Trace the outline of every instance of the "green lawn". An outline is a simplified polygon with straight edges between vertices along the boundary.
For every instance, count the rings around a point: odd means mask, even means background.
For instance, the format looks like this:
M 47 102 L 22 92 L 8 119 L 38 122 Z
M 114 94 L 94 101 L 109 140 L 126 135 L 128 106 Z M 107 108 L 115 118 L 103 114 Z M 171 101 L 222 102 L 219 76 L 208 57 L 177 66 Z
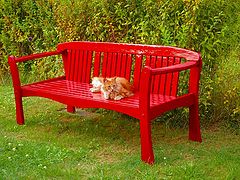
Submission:
M 15 121 L 15 106 L 12 88 L 8 86 L 0 86 L 0 179 L 53 179 L 57 178 L 66 179 L 176 179 L 240 179 L 240 136 L 229 132 L 220 128 L 214 127 L 202 130 L 203 138 L 203 143 L 189 142 L 187 136 L 187 129 L 170 129 L 166 127 L 158 122 L 154 122 L 152 126 L 153 132 L 153 142 L 156 162 L 152 167 L 140 161 L 139 127 L 138 121 L 121 114 L 114 112 L 94 109 L 86 111 L 80 110 L 75 114 L 66 113 L 63 105 L 46 99 L 33 97 L 24 99 L 24 107 L 26 124 L 22 126 L 17 125 Z

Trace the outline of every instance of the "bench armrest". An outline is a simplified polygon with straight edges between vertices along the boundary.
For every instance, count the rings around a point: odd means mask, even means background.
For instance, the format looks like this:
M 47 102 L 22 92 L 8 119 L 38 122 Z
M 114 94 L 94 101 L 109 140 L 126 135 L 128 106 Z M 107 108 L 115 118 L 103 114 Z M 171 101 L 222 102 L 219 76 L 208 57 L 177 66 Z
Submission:
M 190 61 L 180 64 L 170 66 L 166 67 L 156 68 L 152 68 L 148 66 L 143 67 L 146 68 L 150 70 L 150 74 L 152 75 L 163 74 L 169 73 L 178 72 L 189 69 L 193 67 L 198 65 L 199 61 Z
M 56 51 L 46 52 L 34 54 L 26 56 L 18 57 L 20 58 L 15 57 L 14 60 L 16 63 L 21 62 L 23 62 L 36 59 L 46 57 L 55 55 L 59 55 L 63 53 L 65 51 L 57 51 L 59 50 Z M 12 57 L 11 55 L 10 57 Z
M 201 58 L 197 61 L 188 61 L 184 63 L 170 66 L 166 67 L 156 68 L 152 68 L 148 66 L 146 66 L 143 68 L 140 81 L 142 82 L 140 85 L 140 90 L 139 88 L 140 94 L 140 107 L 143 111 L 146 109 L 150 108 L 150 97 L 151 89 L 152 77 L 156 75 L 165 74 L 183 71 L 188 69 L 190 70 L 189 85 L 189 93 L 193 93 L 198 94 L 199 84 L 200 74 L 202 65 L 202 61 Z
M 56 50 L 58 51 L 45 52 L 31 55 L 19 57 L 11 56 L 8 57 L 8 64 L 9 64 L 12 77 L 13 87 L 14 87 L 14 91 L 20 93 L 21 91 L 21 85 L 17 63 L 22 62 L 24 62 L 32 60 L 46 57 L 55 55 L 59 55 L 64 53 L 64 51 L 60 51 Z

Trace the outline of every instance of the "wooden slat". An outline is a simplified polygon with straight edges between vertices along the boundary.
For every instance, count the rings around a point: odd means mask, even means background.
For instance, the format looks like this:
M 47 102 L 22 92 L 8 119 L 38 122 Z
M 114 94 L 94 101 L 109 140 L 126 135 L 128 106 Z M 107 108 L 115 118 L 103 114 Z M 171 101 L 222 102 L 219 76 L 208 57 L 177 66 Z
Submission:
M 173 72 L 172 83 L 171 92 L 171 96 L 177 96 L 178 85 L 179 79 L 179 72 L 175 72 L 174 74 Z M 176 64 L 180 64 L 181 62 L 180 58 L 174 58 L 174 62 L 175 66 Z
M 122 56 L 121 70 L 120 76 L 123 77 L 125 77 L 125 70 L 127 66 L 127 54 L 124 53 Z
M 116 76 L 116 72 L 117 60 L 117 56 L 118 54 L 117 53 L 113 53 L 112 56 L 111 63 L 112 61 L 111 66 L 110 78 L 111 77 Z
M 132 55 L 130 54 L 128 54 L 127 58 L 127 62 L 125 72 L 125 78 L 130 81 L 131 72 L 132 64 Z
M 75 70 L 74 72 L 75 66 L 75 54 L 76 50 L 72 50 L 70 64 L 70 73 L 69 71 L 70 75 L 70 80 L 74 80 Z
M 111 77 L 111 71 L 112 63 L 112 59 L 113 53 L 111 52 L 109 52 L 107 58 L 107 64 L 105 68 L 106 68 L 106 77 Z
M 117 59 L 116 70 L 116 76 L 121 76 L 121 71 L 123 59 L 122 61 L 122 53 L 118 53 Z
M 155 79 L 154 83 L 155 85 L 154 86 L 153 93 L 159 93 L 159 89 L 160 85 L 161 75 L 155 75 Z M 162 57 L 158 56 L 156 58 L 156 68 L 158 68 L 162 67 Z
M 74 81 L 79 81 L 78 77 L 79 67 L 79 50 L 77 50 L 75 54 L 75 67 L 74 71 L 75 71 Z
M 70 67 L 71 63 L 71 57 L 72 51 L 70 50 L 68 50 L 68 53 L 66 65 L 66 73 L 65 71 L 66 75 L 66 79 L 70 79 L 70 71 L 71 65 Z
M 94 65 L 94 69 L 93 76 L 96 77 L 100 76 L 100 70 L 101 56 L 101 52 L 95 52 Z
M 145 66 L 151 66 L 151 56 L 147 55 L 146 58 Z
M 107 64 L 108 54 L 107 52 L 104 52 L 103 57 L 102 70 L 102 76 L 105 77 L 107 76 L 107 71 L 106 73 L 107 68 Z
M 170 95 L 171 93 L 172 79 L 172 73 L 167 73 L 166 76 L 166 80 L 165 91 L 165 95 Z M 173 65 L 174 61 L 173 63 L 174 60 L 173 57 L 168 57 L 168 66 L 169 66 Z
M 150 65 L 151 68 L 155 68 L 156 66 L 156 56 L 151 56 Z M 152 77 L 151 88 L 151 92 L 153 92 L 155 84 L 156 86 L 158 85 L 156 84 L 155 83 L 155 76 Z
M 139 88 L 140 80 L 142 66 L 142 62 L 143 56 L 141 55 L 136 55 L 134 71 L 134 88 L 136 92 Z
M 82 76 L 83 72 L 82 68 L 83 70 L 83 61 L 84 57 L 83 52 L 81 49 L 79 52 L 79 63 L 78 70 L 79 68 L 78 77 L 78 81 L 81 82 L 82 80 Z
M 160 89 L 159 93 L 161 94 L 164 94 L 165 92 L 166 77 L 166 74 L 162 74 L 160 80 L 160 88 L 159 91 Z M 167 58 L 165 57 L 163 57 L 162 62 L 162 67 L 166 67 L 167 65 Z
M 87 62 L 88 52 L 87 51 L 83 51 L 83 62 L 82 71 L 82 75 L 81 82 L 85 82 L 86 80 L 87 66 Z
M 92 60 L 92 55 L 93 55 L 92 51 L 88 51 L 87 54 L 88 52 L 87 59 L 87 64 L 86 71 L 87 69 L 85 81 L 83 82 L 90 83 L 91 74 Z

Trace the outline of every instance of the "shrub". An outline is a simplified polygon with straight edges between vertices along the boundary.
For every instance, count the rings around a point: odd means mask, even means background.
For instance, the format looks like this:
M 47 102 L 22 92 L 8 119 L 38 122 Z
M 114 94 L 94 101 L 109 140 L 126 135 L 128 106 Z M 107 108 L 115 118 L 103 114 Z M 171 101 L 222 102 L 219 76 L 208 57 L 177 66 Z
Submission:
M 231 78 L 234 74 L 228 74 L 234 70 L 239 68 L 238 58 L 239 54 L 236 48 L 240 41 L 240 18 L 239 14 L 240 10 L 240 0 L 198 0 L 194 1 L 184 0 L 164 0 L 160 1 L 154 0 L 119 1 L 115 0 L 60 0 L 56 1 L 50 0 L 28 0 L 24 1 L 18 0 L 1 0 L 0 18 L 0 73 L 8 71 L 7 56 L 11 54 L 18 56 L 54 49 L 59 42 L 80 40 L 137 43 L 169 45 L 186 48 L 201 52 L 203 60 L 203 70 L 202 74 L 200 103 L 201 115 L 203 122 L 212 122 L 217 121 L 216 112 L 224 106 L 225 110 L 219 118 L 228 117 L 228 119 L 234 119 L 239 111 L 239 105 L 236 104 L 227 106 L 219 98 L 225 98 L 224 102 L 230 103 L 239 98 L 235 85 L 239 82 L 235 81 L 230 83 L 226 78 L 221 78 L 221 74 L 226 73 L 226 77 Z M 56 57 L 48 62 L 44 61 L 24 63 L 21 67 L 23 71 L 27 72 L 31 69 L 32 74 L 40 73 L 37 78 L 47 77 L 51 75 L 59 74 L 60 68 L 59 62 L 55 63 Z M 186 118 L 187 114 L 183 110 L 181 113 Z M 227 95 L 227 85 L 231 93 Z M 228 56 L 230 52 L 237 55 Z M 235 67 L 230 66 L 235 62 Z M 240 123 L 233 120 L 232 122 Z

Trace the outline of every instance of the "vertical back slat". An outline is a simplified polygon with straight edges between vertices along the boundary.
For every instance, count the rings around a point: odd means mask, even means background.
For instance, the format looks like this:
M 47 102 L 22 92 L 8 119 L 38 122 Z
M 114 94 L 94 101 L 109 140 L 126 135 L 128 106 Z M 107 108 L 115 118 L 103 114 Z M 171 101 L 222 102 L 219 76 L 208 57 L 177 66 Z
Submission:
M 70 66 L 71 54 L 71 50 L 68 50 L 67 53 L 67 59 L 65 63 L 66 65 L 65 72 L 67 81 L 68 79 L 69 81 L 69 76 Z
M 122 56 L 123 54 L 122 53 L 118 53 L 117 58 L 116 71 L 116 76 L 121 76 L 121 75 L 122 61 L 123 63 Z
M 160 77 L 162 75 L 155 75 L 155 78 L 153 83 L 154 83 L 153 93 L 159 93 L 160 81 L 161 80 Z M 161 56 L 157 56 L 156 59 L 155 67 L 158 68 L 162 67 L 162 57 Z
M 106 53 L 105 51 L 103 55 L 102 69 L 102 76 L 105 77 L 106 77 L 107 61 L 108 55 L 107 51 Z
M 125 74 L 125 78 L 129 80 L 130 81 L 131 72 L 132 62 L 132 54 L 128 54 L 127 58 L 127 62 L 125 72 L 126 70 Z
M 177 96 L 178 87 L 179 77 L 179 72 L 174 72 L 172 76 L 172 83 L 171 92 L 171 96 Z M 175 57 L 174 60 L 174 64 L 180 64 L 181 62 L 180 58 L 179 57 Z
M 151 56 L 150 65 L 151 68 L 156 68 L 156 56 Z M 157 76 L 153 76 L 151 82 L 152 80 L 151 87 L 151 92 L 155 91 L 154 90 L 154 86 L 158 86 L 156 85 L 159 83 L 155 81 L 156 77 Z M 156 82 L 157 84 L 155 84 Z
M 160 81 L 160 87 L 159 92 L 160 94 L 164 94 L 165 92 L 166 77 L 166 74 L 161 74 Z M 168 58 L 164 57 L 162 59 L 162 67 L 166 67 L 167 65 L 167 59 Z
M 111 63 L 112 61 L 111 66 L 111 70 L 110 75 L 111 77 L 116 76 L 116 72 L 117 58 L 117 53 L 113 53 L 112 56 Z
M 71 54 L 71 58 L 70 65 L 71 63 L 70 68 L 70 80 L 72 80 L 73 82 L 75 74 L 74 68 L 75 70 L 75 52 L 77 51 L 73 50 Z
M 101 56 L 101 52 L 95 52 L 94 65 L 94 69 L 93 76 L 96 77 L 100 76 L 100 70 Z
M 172 81 L 172 73 L 167 73 L 166 76 L 166 82 L 165 95 L 167 95 L 167 96 L 171 95 L 171 91 Z M 173 57 L 168 57 L 168 66 L 174 65 L 173 64 L 173 59 L 174 61 Z
M 145 66 L 151 66 L 151 56 L 147 55 L 146 58 Z
M 88 56 L 87 51 L 83 51 L 83 57 L 82 61 L 83 61 L 82 67 L 82 71 L 81 82 L 85 82 L 86 74 L 87 68 L 86 70 L 87 64 L 87 54 Z
M 106 77 L 111 77 L 111 73 L 112 61 L 112 57 L 113 53 L 112 52 L 108 52 L 110 53 L 107 53 L 107 60 L 106 64 L 107 64 L 105 68 L 106 68 Z
M 88 51 L 87 54 L 88 54 L 87 57 L 87 65 L 86 69 L 87 69 L 85 80 L 84 82 L 89 83 L 90 81 L 91 73 L 92 59 L 92 53 L 93 55 L 92 51 Z
M 134 81 L 133 79 L 134 83 L 133 81 L 135 91 L 137 91 L 139 88 L 140 80 L 142 65 L 143 56 L 142 55 L 138 55 L 138 53 L 135 58 L 135 62 L 134 73 Z
M 124 53 L 122 56 L 122 63 L 120 63 L 121 69 L 120 77 L 121 75 L 121 77 L 125 77 L 125 71 L 127 64 L 127 54 Z
M 74 69 L 75 73 L 74 78 L 73 80 L 78 82 L 79 80 L 78 76 L 79 68 L 79 52 L 77 49 L 75 56 L 75 68 L 74 66 L 75 70 Z
M 78 77 L 78 81 L 81 82 L 82 81 L 83 67 L 84 55 L 82 50 L 79 50 L 79 61 L 78 70 L 79 68 Z
M 73 64 L 72 66 L 73 59 L 72 61 L 73 55 L 73 50 L 70 50 L 68 58 L 68 72 L 67 77 L 68 75 L 68 80 L 71 80 L 72 76 L 72 70 Z

